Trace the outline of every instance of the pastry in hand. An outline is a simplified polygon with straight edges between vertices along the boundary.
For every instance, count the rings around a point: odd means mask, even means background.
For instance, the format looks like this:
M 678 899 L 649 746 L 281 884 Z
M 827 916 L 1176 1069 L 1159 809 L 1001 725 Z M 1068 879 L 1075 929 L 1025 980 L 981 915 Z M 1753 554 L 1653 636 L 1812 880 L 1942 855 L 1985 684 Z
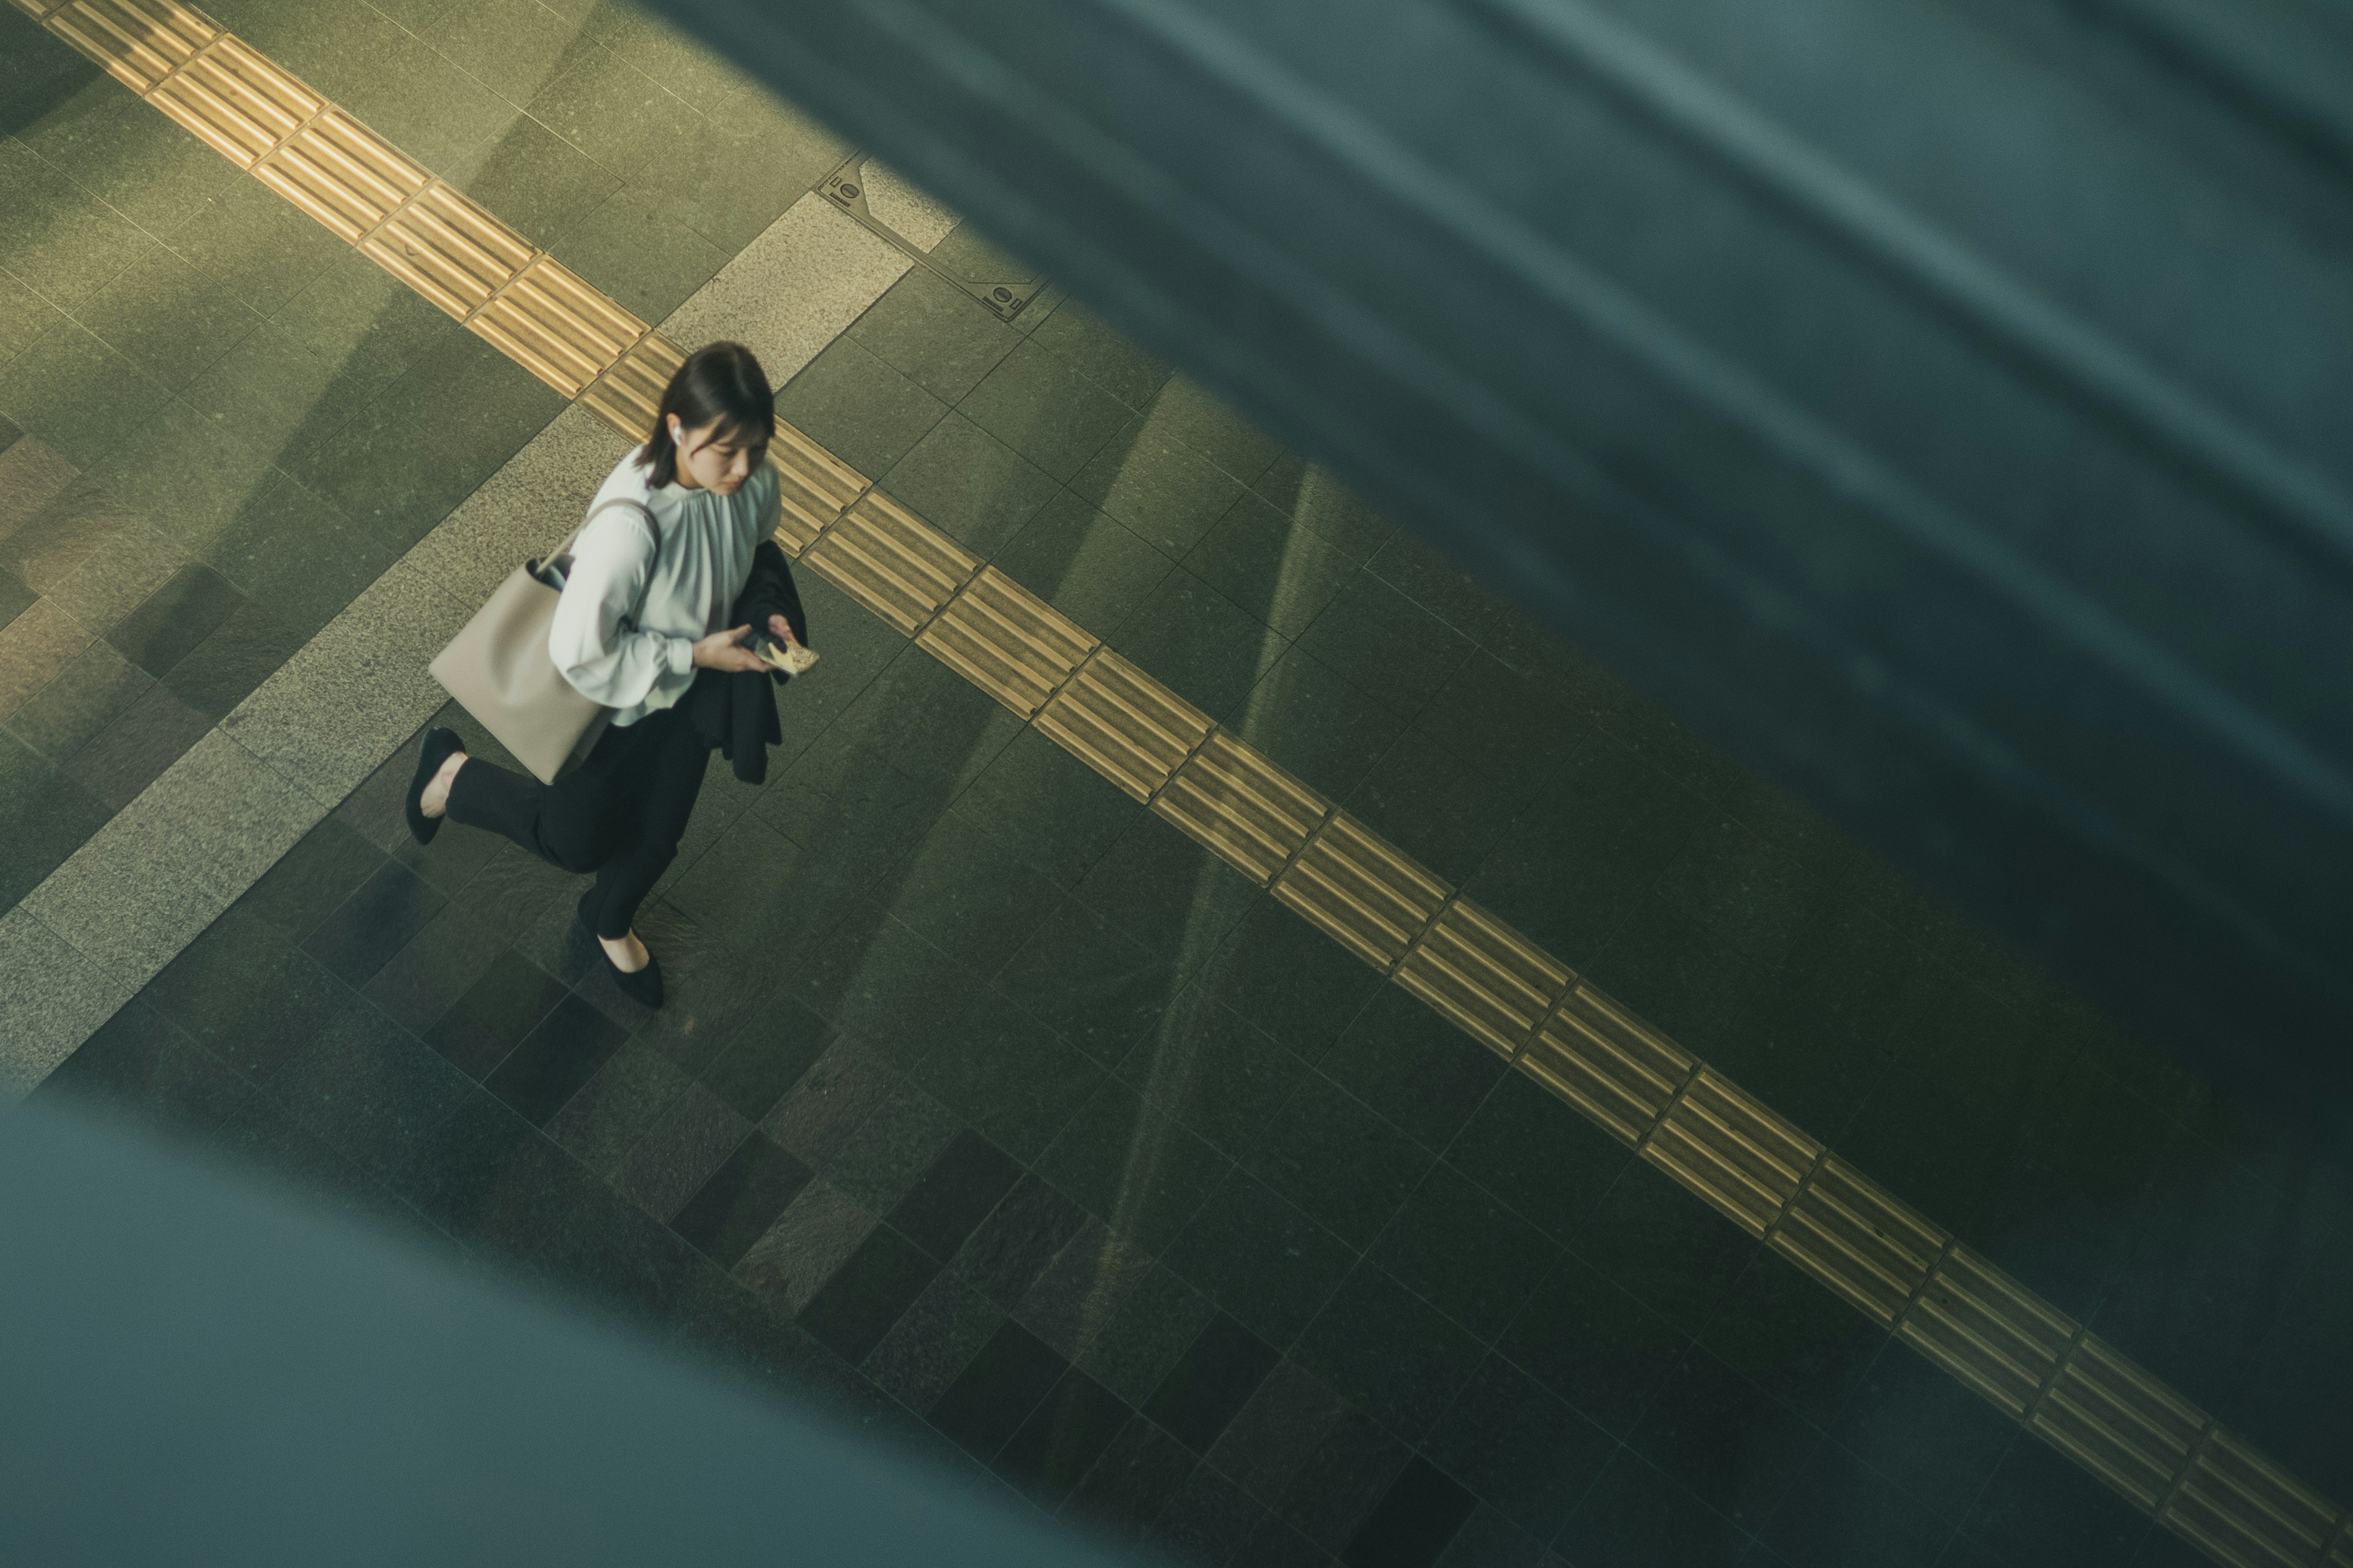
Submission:
M 799 676 L 814 667 L 819 657 L 815 650 L 797 642 L 789 642 L 755 633 L 751 639 L 751 645 L 759 657 L 775 669 L 787 676 Z

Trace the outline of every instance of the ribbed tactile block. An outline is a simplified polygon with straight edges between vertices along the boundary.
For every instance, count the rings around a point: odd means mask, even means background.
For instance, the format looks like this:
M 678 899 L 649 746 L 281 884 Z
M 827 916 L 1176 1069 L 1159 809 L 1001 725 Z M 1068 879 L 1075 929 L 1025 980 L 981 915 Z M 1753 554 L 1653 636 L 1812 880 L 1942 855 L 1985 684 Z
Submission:
M 60 7 L 34 9 L 51 31 L 143 97 L 220 36 L 217 29 L 199 14 L 171 0 L 73 0 Z
M 768 458 L 778 471 L 780 485 L 780 522 L 776 534 L 781 548 L 797 557 L 869 488 L 868 479 L 785 420 L 777 420 Z
M 37 20 L 43 19 L 51 12 L 60 7 L 64 0 L 11 0 L 16 8 Z
M 1455 1025 L 1507 1059 L 1515 1056 L 1574 977 L 1570 971 L 1501 921 L 1465 900 L 1448 905 L 1397 972 L 1396 982 Z
M 567 398 L 576 397 L 647 331 L 646 325 L 603 293 L 543 252 L 467 323 L 468 327 Z
M 1210 732 L 1211 721 L 1124 658 L 1100 647 L 1034 721 L 1037 728 L 1139 802 L 1149 800 Z
M 879 491 L 869 493 L 807 551 L 803 558 L 822 575 L 902 633 L 911 637 L 923 628 L 979 567 L 979 560 Z
M 1640 1143 L 1652 1130 L 1696 1065 L 1694 1058 L 1599 990 L 1580 983 L 1543 1026 L 1520 1059 L 1521 1068 L 1605 1128 L 1630 1143 Z
M 643 442 L 651 431 L 661 395 L 685 358 L 684 353 L 658 333 L 649 331 L 579 395 L 581 405 L 630 441 Z
M 1026 721 L 1032 717 L 1093 648 L 1094 642 L 1082 627 L 994 568 L 983 567 L 919 635 L 918 645 Z
M 533 259 L 533 247 L 519 236 L 453 188 L 438 180 L 362 244 L 362 251 L 446 312 L 462 321 L 484 305 Z
M 330 106 L 263 160 L 254 172 L 260 181 L 346 242 L 356 245 L 427 184 L 431 175 L 341 110 Z
M 1929 1275 L 1948 1238 L 1947 1233 L 1920 1217 L 1834 1155 L 1825 1156 L 1768 1238 L 1771 1246 L 1852 1305 L 1883 1326 L 1892 1327 Z
M 1775 1223 L 1822 1152 L 1822 1146 L 1712 1070 L 1704 1066 L 1642 1147 L 1642 1154 L 1736 1222 L 1760 1237 Z
M 322 97 L 232 36 L 223 35 L 199 56 L 149 93 L 146 100 L 239 166 L 248 170 L 327 106 Z
M 1965 1247 L 1952 1247 L 1896 1329 L 1897 1335 L 2013 1417 L 2022 1419 L 2075 1336 L 2078 1325 Z
M 2288 1568 L 2326 1560 L 2328 1568 L 2353 1565 L 2353 1544 L 2335 1508 L 2230 1432 L 2215 1431 L 2202 1445 L 2189 1472 L 2160 1514 L 2161 1522 L 2223 1563 L 2241 1568 Z
M 2027 1420 L 2032 1429 L 2146 1511 L 2154 1511 L 2181 1472 L 2209 1420 L 2208 1415 L 2102 1342 L 2087 1335 L 2078 1342 Z
M 1256 752 L 1220 731 L 1212 733 L 1176 773 L 1153 803 L 1154 809 L 1262 886 L 1268 883 L 1304 845 L 1329 808 L 1326 800 Z
M 1271 889 L 1277 898 L 1366 962 L 1385 972 L 1398 962 L 1437 913 L 1451 889 L 1444 883 L 1345 813 L 1335 813 Z

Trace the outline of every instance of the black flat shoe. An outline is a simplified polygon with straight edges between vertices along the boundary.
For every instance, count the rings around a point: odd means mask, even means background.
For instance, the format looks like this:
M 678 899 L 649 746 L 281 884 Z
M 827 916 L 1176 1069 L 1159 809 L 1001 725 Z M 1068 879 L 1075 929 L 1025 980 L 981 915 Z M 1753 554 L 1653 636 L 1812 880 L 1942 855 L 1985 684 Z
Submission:
M 596 950 L 624 997 L 649 1008 L 659 1008 L 664 999 L 664 988 L 658 960 L 649 951 L 647 965 L 636 972 L 625 972 L 619 969 L 604 948 L 594 921 L 589 918 L 589 908 L 595 890 L 593 886 L 582 895 L 575 908 L 576 919 L 596 943 Z
M 463 739 L 451 730 L 438 727 L 427 731 L 421 743 L 418 764 L 405 801 L 405 815 L 409 832 L 419 844 L 430 844 L 446 816 L 446 806 L 443 817 L 428 817 L 423 811 L 422 799 L 425 790 L 451 753 L 463 750 Z

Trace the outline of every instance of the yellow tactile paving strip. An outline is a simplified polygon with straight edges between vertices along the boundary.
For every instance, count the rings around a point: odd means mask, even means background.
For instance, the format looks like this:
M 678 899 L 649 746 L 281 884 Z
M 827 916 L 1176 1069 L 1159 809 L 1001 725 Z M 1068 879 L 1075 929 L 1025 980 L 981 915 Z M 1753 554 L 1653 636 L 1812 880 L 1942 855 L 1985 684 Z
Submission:
M 2309 1491 L 2195 1407 L 1588 984 L 1054 610 L 923 521 L 797 430 L 781 425 L 771 454 L 786 494 L 778 543 L 805 563 L 1281 900 L 2184 1538 L 2235 1568 L 2353 1568 L 2353 1516 Z M 168 0 L 12 0 L 134 91 L 547 383 L 632 437 L 645 431 L 681 349 L 202 14 Z

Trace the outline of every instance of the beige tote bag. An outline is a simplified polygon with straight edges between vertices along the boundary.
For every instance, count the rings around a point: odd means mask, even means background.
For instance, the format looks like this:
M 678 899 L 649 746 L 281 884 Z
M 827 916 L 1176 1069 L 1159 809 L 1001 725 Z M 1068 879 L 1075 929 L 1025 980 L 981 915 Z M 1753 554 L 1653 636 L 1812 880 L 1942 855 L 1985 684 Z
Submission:
M 658 561 L 660 532 L 649 509 L 627 498 L 616 498 L 593 510 L 557 555 L 526 562 L 513 572 L 429 666 L 431 675 L 543 784 L 550 784 L 590 749 L 611 711 L 575 689 L 554 665 L 549 648 L 551 629 L 562 587 L 572 567 L 571 545 L 603 507 L 623 505 L 639 513 L 653 539 Z

